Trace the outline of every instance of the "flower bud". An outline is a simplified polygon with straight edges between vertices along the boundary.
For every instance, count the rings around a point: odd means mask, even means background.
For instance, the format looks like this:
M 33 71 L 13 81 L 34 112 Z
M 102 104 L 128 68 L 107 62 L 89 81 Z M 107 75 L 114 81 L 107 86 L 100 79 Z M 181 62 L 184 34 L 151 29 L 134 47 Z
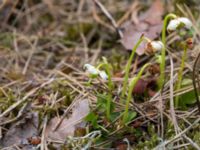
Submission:
M 157 51 L 161 51 L 164 46 L 162 42 L 160 41 L 152 41 L 148 43 L 147 44 L 146 52 L 149 54 L 152 54 L 156 52 Z
M 85 64 L 84 67 L 85 70 L 86 68 L 86 71 L 92 75 L 98 75 L 99 73 L 98 69 L 97 69 L 93 66 L 89 64 Z
M 192 49 L 193 47 L 193 39 L 192 38 L 188 38 L 186 41 L 186 43 L 188 47 L 188 48 Z
M 108 76 L 105 71 L 99 71 L 99 75 L 102 79 L 107 80 L 108 78 Z

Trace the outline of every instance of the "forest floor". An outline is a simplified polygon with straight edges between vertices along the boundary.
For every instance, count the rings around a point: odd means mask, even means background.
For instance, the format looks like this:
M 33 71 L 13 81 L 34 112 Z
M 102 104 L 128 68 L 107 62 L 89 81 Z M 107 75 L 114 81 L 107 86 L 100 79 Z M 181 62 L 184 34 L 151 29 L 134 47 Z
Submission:
M 32 0 L 24 1 L 0 0 L 0 112 L 0 150 L 31 150 L 35 149 L 48 150 L 61 149 L 66 150 L 77 149 L 103 149 L 124 150 L 128 149 L 143 150 L 153 149 L 157 150 L 194 149 L 200 150 L 200 109 L 197 104 L 200 92 L 200 79 L 199 74 L 200 59 L 199 55 L 200 51 L 200 4 L 198 0 L 184 1 L 175 0 L 171 1 L 157 0 L 108 0 Z M 130 62 L 130 69 L 127 75 L 127 83 L 124 82 L 128 63 L 134 47 L 140 38 L 144 36 L 152 40 L 162 40 L 163 20 L 168 13 L 173 13 L 181 17 L 188 17 L 193 24 L 190 30 L 182 29 L 172 32 L 166 32 L 166 58 L 161 57 L 161 51 L 152 51 L 146 47 L 146 43 L 142 42 L 136 50 L 134 57 Z M 164 72 L 165 76 L 161 82 L 161 70 L 159 64 L 163 59 L 166 65 Z M 89 64 L 94 66 L 98 73 L 93 76 L 88 68 Z M 183 47 L 184 42 L 189 44 L 188 50 Z

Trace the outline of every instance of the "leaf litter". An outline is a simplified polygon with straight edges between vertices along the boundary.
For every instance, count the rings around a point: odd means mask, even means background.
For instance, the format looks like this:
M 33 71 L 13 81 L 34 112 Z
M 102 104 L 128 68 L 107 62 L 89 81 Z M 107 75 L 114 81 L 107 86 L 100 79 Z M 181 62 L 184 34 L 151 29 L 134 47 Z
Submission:
M 129 20 L 122 25 L 123 33 L 124 35 L 122 39 L 120 40 L 122 44 L 126 49 L 131 50 L 137 42 L 141 36 L 142 34 L 152 40 L 158 38 L 161 32 L 162 26 L 162 17 L 164 13 L 164 8 L 162 2 L 159 0 L 155 0 L 149 9 L 145 12 L 138 16 L 137 21 L 132 22 L 131 19 L 129 22 Z M 143 55 L 145 50 L 145 43 L 142 43 L 138 48 L 136 51 L 138 55 Z
M 0 103 L 2 120 L 4 124 L 0 123 L 0 148 L 15 149 L 57 149 L 51 145 L 56 144 L 68 149 L 76 147 L 78 150 L 88 145 L 95 149 L 105 148 L 122 149 L 126 149 L 130 146 L 135 149 L 156 148 L 160 149 L 160 146 L 181 148 L 181 146 L 194 147 L 196 143 L 200 145 L 199 138 L 199 117 L 196 109 L 190 95 L 186 91 L 192 91 L 191 83 L 181 89 L 181 91 L 175 91 L 174 95 L 181 94 L 181 98 L 185 101 L 186 95 L 190 103 L 185 104 L 186 110 L 174 110 L 177 123 L 181 127 L 182 131 L 178 135 L 174 127 L 168 103 L 169 98 L 168 81 L 166 81 L 166 89 L 161 93 L 157 92 L 154 81 L 152 76 L 148 78 L 144 75 L 138 82 L 133 92 L 135 101 L 131 102 L 130 112 L 135 115 L 130 120 L 132 123 L 123 128 L 118 122 L 119 115 L 123 108 L 118 103 L 118 95 L 123 75 L 123 69 L 124 65 L 127 61 L 126 57 L 129 53 L 117 43 L 114 31 L 107 30 L 112 25 L 107 21 L 102 21 L 99 19 L 104 19 L 101 10 L 95 10 L 95 17 L 92 8 L 91 1 L 84 0 L 76 1 L 72 0 L 30 1 L 20 1 L 18 0 L 14 2 L 8 1 L 1 1 L 5 4 L 0 5 L 1 34 L 0 35 L 0 56 L 1 60 L 0 67 L 1 72 L 0 77 Z M 121 40 L 122 45 L 127 49 L 131 50 L 138 37 L 143 33 L 151 39 L 158 38 L 161 31 L 162 22 L 162 18 L 164 11 L 161 1 L 157 0 L 153 1 L 148 1 L 149 9 L 142 11 L 137 15 L 133 14 L 139 9 L 132 9 L 129 14 L 132 18 L 120 23 L 124 36 Z M 109 98 L 106 94 L 108 91 L 105 81 L 97 80 L 88 83 L 88 78 L 82 71 L 83 62 L 96 65 L 101 61 L 99 57 L 103 55 L 108 56 L 108 61 L 113 67 L 113 82 L 116 83 L 116 91 L 109 92 L 113 97 L 111 105 L 115 107 L 115 114 L 111 114 L 114 122 L 110 123 L 101 112 L 98 114 L 94 113 L 93 121 L 99 124 L 97 127 L 99 131 L 90 123 L 84 121 L 84 117 L 90 112 L 89 102 L 92 110 L 98 108 L 96 101 L 96 93 L 104 94 Z M 115 0 L 113 1 L 106 1 L 95 0 L 104 5 L 105 10 L 113 14 L 116 18 L 127 12 L 127 8 L 135 2 Z M 184 75 L 190 78 L 190 72 L 196 55 L 191 57 L 189 51 L 187 65 Z M 186 11 L 180 13 L 192 17 L 188 7 L 193 7 L 191 1 L 187 1 L 188 6 L 176 5 Z M 64 112 L 73 105 L 74 99 L 81 93 L 85 98 L 75 102 L 75 106 L 69 111 L 67 116 Z M 137 57 L 140 59 L 135 72 L 147 61 L 153 61 L 146 57 Z M 23 106 L 28 100 L 35 106 L 28 107 L 28 111 L 20 113 Z M 169 49 L 169 53 L 173 52 L 173 56 L 179 57 L 180 53 L 174 44 L 174 50 Z M 52 84 L 48 84 L 35 90 L 37 86 L 51 79 L 55 80 Z M 195 38 L 196 42 L 193 52 L 199 53 L 199 39 Z M 138 55 L 144 54 L 145 45 L 136 51 Z M 20 101 L 20 100 L 31 88 L 34 92 Z M 115 52 L 121 57 L 113 62 L 111 58 L 115 57 Z M 156 74 L 160 71 L 154 68 L 151 74 Z M 39 96 L 39 101 L 36 106 L 33 102 Z M 137 2 L 141 4 L 148 2 L 142 0 Z M 180 64 L 177 58 L 175 66 L 176 67 Z M 195 32 L 199 38 L 198 27 Z M 168 64 L 165 72 L 168 73 Z M 24 75 L 20 72 L 25 69 Z M 174 68 L 174 74 L 178 68 Z M 49 96 L 56 92 L 55 96 Z M 86 127 L 90 133 L 87 134 Z M 173 44 L 173 35 L 171 41 Z M 116 75 L 114 72 L 120 72 Z M 86 145 L 83 141 L 87 141 Z
M 31 138 L 39 135 L 38 129 L 39 125 L 39 117 L 37 112 L 28 112 L 24 114 L 23 114 L 22 118 L 11 126 L 8 130 L 8 131 L 5 135 L 0 141 L 0 145 L 5 146 L 3 147 L 8 147 L 16 145 L 20 146 L 25 149 L 31 148 L 33 146 L 29 145 L 29 139 Z
M 77 101 L 72 109 L 72 113 L 71 116 L 64 118 L 59 126 L 55 130 L 55 128 L 57 124 L 60 120 L 61 117 L 55 117 L 50 120 L 47 126 L 46 132 L 45 134 L 48 139 L 61 141 L 65 141 L 65 139 L 69 136 L 74 136 L 75 132 L 77 128 L 85 128 L 86 124 L 86 122 L 84 122 L 84 119 L 90 111 L 89 104 L 88 100 L 86 99 L 82 100 L 79 100 Z

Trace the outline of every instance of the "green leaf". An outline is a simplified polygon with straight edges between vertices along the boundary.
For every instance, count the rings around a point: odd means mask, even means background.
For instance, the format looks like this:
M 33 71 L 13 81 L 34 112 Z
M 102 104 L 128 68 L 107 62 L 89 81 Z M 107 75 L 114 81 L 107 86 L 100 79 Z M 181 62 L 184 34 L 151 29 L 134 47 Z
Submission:
M 192 91 L 187 92 L 182 94 L 181 96 L 180 94 L 179 106 L 180 108 L 185 109 L 189 106 L 188 105 L 194 104 L 196 101 L 195 93 L 193 89 Z M 190 85 L 192 84 L 192 80 L 188 78 L 186 78 L 182 80 L 181 87 L 185 87 Z
M 110 118 L 111 122 L 115 121 L 117 117 L 121 116 L 120 115 L 120 112 L 113 112 L 112 114 L 111 112 Z
M 137 115 L 138 114 L 134 111 L 129 111 L 128 114 L 127 118 L 126 116 L 126 121 L 125 122 L 127 123 L 131 121 L 133 120 L 131 119 L 134 119 Z
M 101 112 L 106 112 L 107 108 L 107 102 L 110 97 L 110 95 L 102 94 L 98 94 L 97 97 L 97 103 L 98 111 Z M 110 109 L 112 113 L 113 109 L 114 111 L 115 105 L 111 100 L 111 108 Z
M 182 109 L 186 109 L 188 106 L 189 105 L 194 104 L 196 101 L 196 99 L 194 91 L 190 91 L 190 92 L 185 93 L 180 96 L 180 99 L 179 104 Z
M 181 86 L 184 87 L 188 85 L 191 85 L 193 81 L 191 80 L 193 79 L 191 79 L 186 78 L 182 80 Z
M 97 122 L 98 118 L 98 117 L 94 112 L 90 112 L 85 118 L 85 120 L 91 123 L 94 128 L 98 128 L 99 126 Z

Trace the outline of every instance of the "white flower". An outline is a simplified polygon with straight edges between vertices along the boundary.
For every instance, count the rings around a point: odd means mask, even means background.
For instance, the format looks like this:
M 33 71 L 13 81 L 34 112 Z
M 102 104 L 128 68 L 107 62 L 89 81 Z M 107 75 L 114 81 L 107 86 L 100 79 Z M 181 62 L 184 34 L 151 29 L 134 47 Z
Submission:
M 108 78 L 108 76 L 105 71 L 102 71 L 89 64 L 85 64 L 84 66 L 84 70 L 85 68 L 87 72 L 91 75 L 96 75 L 94 76 L 99 75 L 102 79 L 107 80 Z
M 92 75 L 98 75 L 99 74 L 99 70 L 97 69 L 93 66 L 89 64 L 85 64 L 84 67 L 85 70 L 86 68 L 86 71 Z
M 192 23 L 188 18 L 184 17 L 180 17 L 172 20 L 171 19 L 167 27 L 167 30 L 170 31 L 175 31 L 181 24 L 181 23 L 185 25 L 183 26 L 187 29 L 190 29 L 192 27 Z
M 150 41 L 149 43 L 148 41 L 146 48 L 145 53 L 148 54 L 152 55 L 153 54 L 157 51 L 161 51 L 164 46 L 162 42 L 160 41 Z
M 150 43 L 152 47 L 155 51 L 159 51 L 162 50 L 162 49 L 164 46 L 162 42 L 160 41 L 154 41 L 150 42 Z
M 174 20 L 170 20 L 169 25 L 168 23 L 167 30 L 170 31 L 175 31 L 180 24 L 181 23 L 180 20 L 176 19 L 172 19 Z
M 108 76 L 105 71 L 99 71 L 99 75 L 102 79 L 107 80 L 108 78 Z
M 186 26 L 185 27 L 185 28 L 190 29 L 192 27 L 192 23 L 188 18 L 184 17 L 181 17 L 177 19 Z

